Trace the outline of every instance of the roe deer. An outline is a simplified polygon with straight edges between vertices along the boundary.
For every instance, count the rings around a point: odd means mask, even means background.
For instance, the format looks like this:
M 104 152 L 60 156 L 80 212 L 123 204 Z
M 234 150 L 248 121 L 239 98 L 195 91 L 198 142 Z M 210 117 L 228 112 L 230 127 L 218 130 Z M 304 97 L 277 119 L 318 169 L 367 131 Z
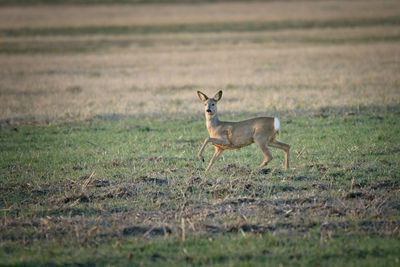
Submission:
M 285 152 L 285 168 L 289 169 L 289 145 L 276 140 L 280 125 L 278 118 L 268 117 L 260 117 L 238 122 L 223 122 L 218 119 L 217 110 L 217 102 L 222 98 L 222 91 L 220 91 L 212 98 L 207 97 L 204 93 L 197 91 L 198 95 L 205 105 L 204 109 L 206 118 L 206 123 L 209 135 L 205 140 L 198 154 L 198 158 L 204 162 L 204 159 L 202 153 L 208 143 L 212 143 L 215 147 L 215 152 L 205 172 L 209 170 L 215 161 L 220 155 L 223 150 L 240 148 L 255 143 L 260 147 L 264 155 L 265 159 L 260 166 L 261 168 L 267 165 L 272 159 L 272 155 L 267 146 L 269 146 L 281 149 Z

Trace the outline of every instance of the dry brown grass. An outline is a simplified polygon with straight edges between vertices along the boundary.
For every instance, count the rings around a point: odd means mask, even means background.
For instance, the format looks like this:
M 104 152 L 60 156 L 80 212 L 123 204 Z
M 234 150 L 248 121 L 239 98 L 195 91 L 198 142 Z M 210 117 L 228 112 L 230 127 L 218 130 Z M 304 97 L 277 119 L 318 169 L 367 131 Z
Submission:
M 4 52 L 0 56 L 0 120 L 47 121 L 71 119 L 84 119 L 99 115 L 116 114 L 133 116 L 164 115 L 193 115 L 202 112 L 195 92 L 199 88 L 211 94 L 218 89 L 224 89 L 223 104 L 219 105 L 222 112 L 271 114 L 290 111 L 294 113 L 334 106 L 338 107 L 379 106 L 396 105 L 400 103 L 399 76 L 400 59 L 399 30 L 396 26 L 373 25 L 357 27 L 328 29 L 302 29 L 259 32 L 187 33 L 162 34 L 57 36 L 31 37 L 2 37 Z M 399 14 L 398 1 L 353 1 L 347 2 L 314 1 L 295 3 L 287 2 L 184 5 L 96 6 L 77 7 L 73 6 L 3 7 L 0 11 L 0 24 L 2 28 L 28 27 L 61 27 L 93 25 L 116 25 L 248 21 L 305 20 L 357 17 L 385 17 Z M 66 50 L 75 46 L 94 46 L 93 50 L 75 53 L 45 52 L 61 46 Z M 24 53 L 7 53 L 7 49 L 14 46 L 22 47 Z M 40 53 L 29 52 L 35 47 L 39 47 Z
M 380 1 L 372 0 L 364 0 L 346 1 L 340 0 L 338 1 L 299 1 L 295 3 L 288 1 L 255 2 L 245 3 L 236 2 L 230 3 L 176 4 L 126 5 L 83 5 L 11 7 L 1 7 L 0 12 L 0 28 L 41 27 L 63 27 L 93 25 L 137 25 L 183 23 L 262 21 L 307 20 L 314 20 L 335 18 L 373 17 L 377 14 L 387 16 L 398 15 L 399 3 L 395 0 L 384 0 Z
M 197 114 L 201 109 L 194 90 L 204 88 L 210 93 L 218 89 L 224 89 L 225 93 L 222 111 L 241 112 L 260 112 L 268 110 L 290 110 L 311 108 L 316 109 L 327 106 L 385 105 L 398 103 L 400 98 L 398 68 L 398 63 L 393 58 L 399 57 L 400 47 L 396 44 L 377 44 L 373 45 L 353 45 L 314 47 L 264 48 L 247 48 L 231 50 L 180 51 L 93 55 L 35 55 L 1 56 L 1 65 L 7 66 L 7 74 L 3 71 L 1 80 L 2 92 L 0 100 L 2 119 L 18 117 L 39 120 L 47 119 L 51 120 L 71 116 L 79 118 L 85 118 L 101 114 L 113 113 L 130 115 L 169 114 L 178 113 Z M 69 90 L 73 86 L 79 86 L 81 90 Z

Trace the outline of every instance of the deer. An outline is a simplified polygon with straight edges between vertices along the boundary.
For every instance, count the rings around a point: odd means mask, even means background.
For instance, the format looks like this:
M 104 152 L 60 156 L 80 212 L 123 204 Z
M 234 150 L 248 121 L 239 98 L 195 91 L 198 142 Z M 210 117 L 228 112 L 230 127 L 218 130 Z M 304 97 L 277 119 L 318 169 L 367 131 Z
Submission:
M 224 150 L 231 149 L 237 149 L 256 143 L 261 150 L 265 158 L 259 167 L 261 169 L 265 167 L 273 158 L 268 146 L 283 150 L 285 154 L 285 170 L 289 169 L 289 155 L 290 145 L 280 142 L 276 139 L 280 129 L 280 120 L 276 117 L 259 117 L 237 122 L 225 122 L 219 120 L 217 110 L 217 104 L 220 100 L 222 96 L 222 89 L 216 93 L 214 97 L 210 98 L 200 91 L 197 91 L 200 100 L 204 102 L 204 109 L 206 121 L 206 124 L 209 135 L 205 140 L 198 153 L 198 157 L 203 163 L 204 161 L 202 154 L 207 144 L 211 143 L 215 148 L 215 152 L 210 161 L 208 166 L 204 172 L 208 172 L 214 163 Z

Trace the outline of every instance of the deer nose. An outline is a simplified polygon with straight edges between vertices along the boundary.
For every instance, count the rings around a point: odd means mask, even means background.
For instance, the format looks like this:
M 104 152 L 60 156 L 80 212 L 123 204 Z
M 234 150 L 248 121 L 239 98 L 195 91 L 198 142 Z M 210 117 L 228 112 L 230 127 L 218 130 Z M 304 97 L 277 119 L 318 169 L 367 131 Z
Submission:
M 212 111 L 209 109 L 207 109 L 206 112 L 209 113 Z

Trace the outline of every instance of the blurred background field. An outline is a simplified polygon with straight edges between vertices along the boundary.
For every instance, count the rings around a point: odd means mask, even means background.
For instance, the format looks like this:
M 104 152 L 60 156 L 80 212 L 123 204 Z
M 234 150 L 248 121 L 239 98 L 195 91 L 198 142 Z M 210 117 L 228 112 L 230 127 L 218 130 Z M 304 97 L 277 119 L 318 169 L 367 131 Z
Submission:
M 400 56 L 400 1 L 368 1 L 299 1 L 233 2 L 161 3 L 127 5 L 123 4 L 74 4 L 42 5 L 5 5 L 0 8 L 0 116 L 1 122 L 48 122 L 85 119 L 100 116 L 120 115 L 125 116 L 186 116 L 202 114 L 195 91 L 199 89 L 212 93 L 219 89 L 225 90 L 224 103 L 221 107 L 222 114 L 251 113 L 277 115 L 288 113 L 294 115 L 318 112 L 322 109 L 338 111 L 359 110 L 364 107 L 376 109 L 398 106 L 400 98 L 399 82 Z

